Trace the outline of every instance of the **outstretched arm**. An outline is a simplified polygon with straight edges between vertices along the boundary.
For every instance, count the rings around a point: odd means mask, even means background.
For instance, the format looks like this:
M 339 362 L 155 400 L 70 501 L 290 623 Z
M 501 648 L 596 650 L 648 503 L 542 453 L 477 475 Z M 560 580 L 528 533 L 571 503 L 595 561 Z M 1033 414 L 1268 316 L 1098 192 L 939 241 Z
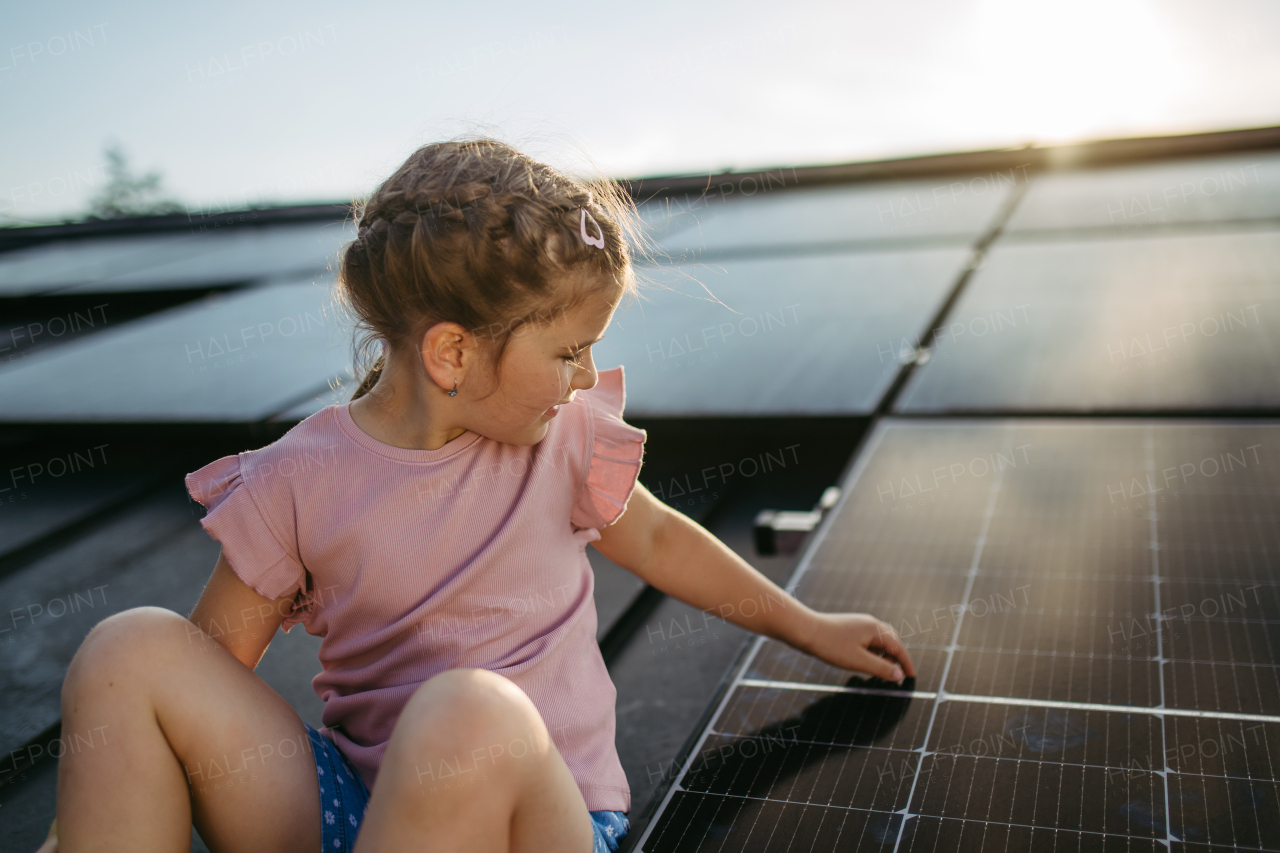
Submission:
M 593 544 L 603 554 L 664 593 L 749 630 L 776 639 L 840 667 L 864 672 L 895 682 L 916 674 L 912 662 L 893 627 L 866 614 L 820 613 L 802 604 L 777 586 L 700 525 L 657 500 L 642 484 L 637 483 L 622 515 L 614 523 L 600 529 L 601 538 Z M 883 658 L 874 652 L 883 651 L 899 663 Z

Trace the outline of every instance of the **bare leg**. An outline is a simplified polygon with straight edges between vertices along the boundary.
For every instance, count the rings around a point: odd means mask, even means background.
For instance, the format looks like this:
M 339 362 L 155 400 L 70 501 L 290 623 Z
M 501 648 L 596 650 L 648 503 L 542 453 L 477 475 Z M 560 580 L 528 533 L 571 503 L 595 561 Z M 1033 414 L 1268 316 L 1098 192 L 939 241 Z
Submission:
M 319 799 L 315 767 L 304 725 L 289 704 L 220 645 L 178 614 L 157 608 L 138 608 L 107 618 L 90 633 L 73 659 L 62 692 L 64 754 L 59 760 L 57 802 L 58 850 L 62 853 L 89 851 L 136 851 L 142 853 L 189 851 L 192 820 L 211 849 L 220 853 L 259 851 L 314 851 L 320 846 Z
M 405 707 L 392 734 L 357 841 L 355 853 L 417 849 L 473 851 L 477 853 L 524 853 L 553 850 L 563 853 L 590 853 L 594 837 L 585 801 L 532 702 L 513 682 L 488 671 L 459 669 L 440 674 L 422 685 Z

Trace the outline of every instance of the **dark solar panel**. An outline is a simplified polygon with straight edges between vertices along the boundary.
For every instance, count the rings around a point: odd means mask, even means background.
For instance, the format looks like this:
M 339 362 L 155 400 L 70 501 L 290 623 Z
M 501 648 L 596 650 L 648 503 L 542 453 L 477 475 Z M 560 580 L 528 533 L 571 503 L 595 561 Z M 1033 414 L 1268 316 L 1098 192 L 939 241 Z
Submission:
M 53 292 L 71 286 L 105 278 L 181 258 L 189 258 L 199 253 L 201 244 L 194 235 L 185 233 L 161 233 L 155 234 L 59 241 L 0 254 L 0 296 L 18 296 Z
M 202 287 L 331 268 L 341 243 L 352 238 L 350 229 L 335 221 L 191 233 L 187 231 L 59 241 L 0 255 L 0 297 L 69 292 L 119 292 Z
M 199 235 L 189 244 L 194 251 L 188 256 L 90 281 L 67 288 L 68 292 L 104 292 L 185 288 L 336 269 L 339 247 L 354 236 L 354 230 L 335 222 L 271 226 Z
M 1121 233 L 1138 229 L 1199 222 L 1280 219 L 1280 156 L 1272 152 L 1252 152 L 1232 155 L 1074 171 L 1056 172 L 1037 176 L 1005 227 L 1008 233 L 1068 229 L 1100 229 Z
M 822 187 L 788 188 L 795 179 L 791 170 L 779 170 L 769 182 L 748 177 L 712 182 L 705 195 L 650 202 L 641 212 L 662 249 L 673 256 L 697 255 L 707 258 L 730 253 L 789 250 L 872 241 L 929 240 L 965 241 L 976 237 L 988 227 L 1011 188 L 1026 181 L 1026 168 L 1012 168 L 983 175 Z
M 640 273 L 651 280 L 643 300 L 619 309 L 604 339 L 592 349 L 598 366 L 625 365 L 629 416 L 804 414 L 845 414 L 870 412 L 896 373 L 901 340 L 914 337 L 928 323 L 970 255 L 962 246 L 913 251 L 839 252 L 798 257 L 737 259 L 715 264 L 644 268 Z
M 1170 843 L 1274 847 L 1280 840 L 1280 642 L 1279 583 L 1234 554 L 1275 554 L 1279 546 L 1280 461 L 1266 450 L 1280 435 L 1280 425 L 1197 422 L 887 421 L 876 428 L 838 504 L 806 552 L 791 586 L 796 596 L 819 609 L 869 611 L 893 624 L 911 650 L 920 676 L 900 688 L 822 663 L 761 637 L 638 843 L 644 851 L 891 849 L 1167 849 Z M 1176 576 L 1164 570 L 1172 554 L 1183 558 Z
M 1280 406 L 1280 290 L 1275 285 L 1274 272 L 1280 264 L 1280 231 L 1259 231 L 1040 242 L 997 242 L 941 328 L 929 362 L 915 372 L 896 406 L 899 412 L 1048 410 L 1052 411 L 1229 409 Z
M 262 420 L 317 395 L 330 379 L 346 372 L 349 356 L 349 331 L 340 327 L 331 306 L 329 279 L 305 277 L 298 283 L 280 283 L 181 306 L 34 355 L 0 374 L 0 398 L 5 400 L 0 422 L 241 422 Z

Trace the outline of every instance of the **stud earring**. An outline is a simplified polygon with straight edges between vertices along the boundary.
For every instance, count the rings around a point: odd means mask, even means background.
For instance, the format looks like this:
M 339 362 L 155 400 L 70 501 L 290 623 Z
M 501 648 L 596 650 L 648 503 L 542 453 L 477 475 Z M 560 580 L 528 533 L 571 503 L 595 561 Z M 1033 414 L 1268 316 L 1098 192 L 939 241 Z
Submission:
M 449 396 L 456 396 L 458 392 L 457 387 L 458 380 L 455 377 L 455 384 L 453 390 L 449 391 Z

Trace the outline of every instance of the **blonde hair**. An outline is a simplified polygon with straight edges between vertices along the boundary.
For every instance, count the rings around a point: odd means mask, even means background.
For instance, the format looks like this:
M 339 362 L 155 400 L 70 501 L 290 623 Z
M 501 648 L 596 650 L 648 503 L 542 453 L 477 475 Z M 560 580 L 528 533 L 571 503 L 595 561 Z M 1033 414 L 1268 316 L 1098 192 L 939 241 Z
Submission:
M 397 347 L 440 321 L 453 321 L 493 344 L 486 348 L 495 372 L 513 331 L 540 317 L 569 311 L 597 293 L 614 291 L 618 297 L 637 294 L 629 242 L 644 240 L 633 201 L 613 181 L 578 181 L 492 138 L 481 138 L 424 145 L 353 211 L 359 236 L 344 248 L 339 266 L 337 296 L 357 321 L 356 364 L 362 378 L 351 399 L 365 395 L 379 379 L 387 354 L 372 352 L 379 341 Z

